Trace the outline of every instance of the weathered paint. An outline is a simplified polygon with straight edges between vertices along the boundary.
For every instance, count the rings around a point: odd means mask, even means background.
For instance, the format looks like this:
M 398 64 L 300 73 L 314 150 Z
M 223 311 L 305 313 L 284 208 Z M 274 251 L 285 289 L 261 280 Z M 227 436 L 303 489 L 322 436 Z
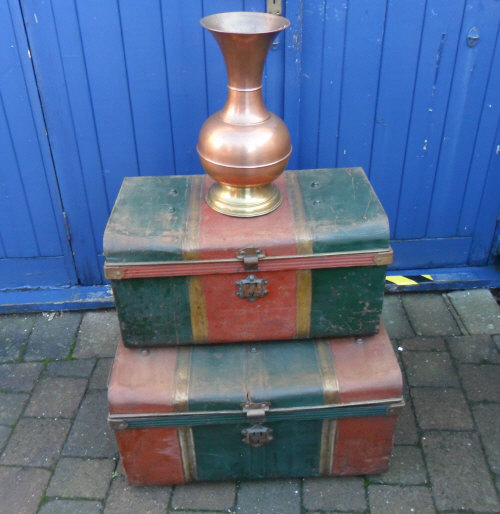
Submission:
M 125 420 L 135 415 L 136 428 L 117 429 L 115 433 L 129 481 L 134 484 L 165 484 L 201 480 L 226 480 L 296 476 L 346 475 L 382 472 L 387 468 L 396 419 L 394 415 L 367 414 L 363 417 L 336 419 L 314 416 L 308 408 L 356 401 L 358 406 L 350 408 L 351 416 L 361 416 L 357 412 L 370 402 L 399 400 L 402 395 L 402 376 L 390 341 L 383 326 L 380 333 L 360 340 L 355 338 L 256 343 L 143 350 L 126 348 L 120 342 L 109 383 L 108 396 L 111 416 Z M 260 422 L 273 430 L 274 440 L 258 449 L 242 443 L 242 431 L 256 422 L 245 418 L 241 408 L 249 402 L 270 402 L 270 410 Z M 164 425 L 166 414 L 181 410 L 191 415 L 200 413 L 203 422 L 177 422 L 175 427 Z M 290 418 L 272 421 L 273 409 L 296 408 L 304 410 L 300 420 Z M 233 423 L 216 421 L 224 414 L 220 411 L 240 413 Z M 145 420 L 146 414 L 154 417 Z
M 281 207 L 266 216 L 246 219 L 228 217 L 211 210 L 203 199 L 211 182 L 207 177 L 146 177 L 126 179 L 107 226 L 104 238 L 106 272 L 111 279 L 125 346 L 142 346 L 303 338 L 375 333 L 378 329 L 387 260 L 374 267 L 380 253 L 387 252 L 389 230 L 386 215 L 361 168 L 330 170 L 306 170 L 284 173 L 276 182 L 283 196 Z M 237 283 L 251 274 L 267 282 L 268 294 L 252 302 L 236 297 Z M 242 262 L 236 259 L 237 252 L 248 247 L 260 248 L 266 256 L 257 270 L 245 271 Z

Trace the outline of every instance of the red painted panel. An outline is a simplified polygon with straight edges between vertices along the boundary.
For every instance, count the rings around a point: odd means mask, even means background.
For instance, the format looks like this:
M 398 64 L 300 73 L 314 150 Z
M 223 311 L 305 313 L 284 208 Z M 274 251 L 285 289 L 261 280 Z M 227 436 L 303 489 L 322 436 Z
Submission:
M 337 426 L 332 471 L 332 475 L 350 475 L 376 473 L 380 473 L 387 470 L 393 442 L 393 437 L 397 419 L 395 415 L 390 417 L 356 418 L 342 419 L 337 422 Z
M 402 396 L 402 375 L 391 343 L 383 324 L 381 323 L 379 333 L 370 337 L 331 339 L 331 345 L 339 387 L 339 403 L 380 399 L 398 398 Z M 359 341 L 353 345 L 354 340 Z
M 294 339 L 296 332 L 296 271 L 263 273 L 257 271 L 227 276 L 215 275 L 200 277 L 205 295 L 209 342 L 231 342 L 237 339 L 243 341 L 263 340 L 263 334 L 272 334 L 272 339 Z M 295 226 L 283 175 L 275 181 L 283 196 L 283 203 L 278 209 L 264 216 L 252 218 L 235 218 L 223 215 L 214 211 L 203 201 L 201 210 L 200 239 L 200 259 L 210 259 L 234 257 L 238 251 L 249 246 L 260 248 L 268 255 L 293 255 L 297 254 Z M 252 274 L 269 281 L 267 288 L 270 294 L 253 302 L 236 297 L 237 286 L 235 282 Z M 204 185 L 204 196 L 212 182 L 207 176 Z
M 126 348 L 120 339 L 117 350 L 108 386 L 108 401 L 110 414 L 126 414 L 149 413 L 153 412 L 164 413 L 173 411 L 173 399 L 175 383 L 175 370 L 178 350 L 174 347 L 139 350 Z
M 124 430 L 115 432 L 118 446 L 129 485 L 147 485 L 184 483 L 181 453 L 176 428 L 153 428 Z

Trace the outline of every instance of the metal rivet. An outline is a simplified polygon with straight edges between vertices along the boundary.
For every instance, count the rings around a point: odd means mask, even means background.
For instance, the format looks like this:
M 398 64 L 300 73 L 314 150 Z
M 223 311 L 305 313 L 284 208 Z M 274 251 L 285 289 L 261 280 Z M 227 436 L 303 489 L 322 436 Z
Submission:
M 313 181 L 310 185 L 311 188 L 317 188 L 319 187 L 319 183 L 317 181 Z
M 171 206 L 170 205 L 167 209 L 168 212 L 170 213 L 174 213 L 175 211 L 175 207 Z

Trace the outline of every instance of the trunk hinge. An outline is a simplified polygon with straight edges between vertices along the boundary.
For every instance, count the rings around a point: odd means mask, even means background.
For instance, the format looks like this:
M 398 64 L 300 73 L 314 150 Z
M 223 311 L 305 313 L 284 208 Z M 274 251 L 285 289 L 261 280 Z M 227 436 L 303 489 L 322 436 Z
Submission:
M 269 411 L 270 406 L 270 402 L 259 402 L 255 403 L 248 400 L 245 404 L 242 404 L 242 410 L 246 415 L 247 419 L 254 421 L 260 420 L 264 420 L 267 412 Z
M 254 271 L 258 270 L 258 261 L 265 258 L 265 253 L 261 249 L 255 248 L 246 248 L 241 250 L 240 250 L 236 256 L 236 258 L 243 261 L 245 271 Z

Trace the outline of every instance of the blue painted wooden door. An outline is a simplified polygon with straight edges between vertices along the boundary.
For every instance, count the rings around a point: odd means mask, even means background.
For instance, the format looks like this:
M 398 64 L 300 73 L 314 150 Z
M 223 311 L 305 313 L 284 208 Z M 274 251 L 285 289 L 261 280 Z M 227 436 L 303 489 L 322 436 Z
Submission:
M 497 0 L 290 0 L 283 3 L 292 27 L 278 37 L 270 52 L 265 71 L 264 87 L 266 106 L 284 118 L 291 132 L 294 149 L 289 168 L 364 166 L 389 215 L 398 268 L 415 268 L 487 264 L 492 258 L 491 250 L 500 203 L 499 149 L 500 145 L 500 42 L 498 36 L 500 4 Z M 226 92 L 224 63 L 212 37 L 201 29 L 198 19 L 213 12 L 233 10 L 265 10 L 265 0 L 72 0 L 20 0 L 31 49 L 60 190 L 70 225 L 76 270 L 81 283 L 93 284 L 102 282 L 102 233 L 123 176 L 202 172 L 195 149 L 198 132 L 204 120 L 223 105 Z M 480 39 L 467 39 L 471 28 Z
M 18 3 L 13 1 L 0 0 L 0 289 L 35 288 L 46 286 L 69 286 L 77 282 L 70 248 L 63 221 L 63 212 L 51 159 L 22 18 Z

